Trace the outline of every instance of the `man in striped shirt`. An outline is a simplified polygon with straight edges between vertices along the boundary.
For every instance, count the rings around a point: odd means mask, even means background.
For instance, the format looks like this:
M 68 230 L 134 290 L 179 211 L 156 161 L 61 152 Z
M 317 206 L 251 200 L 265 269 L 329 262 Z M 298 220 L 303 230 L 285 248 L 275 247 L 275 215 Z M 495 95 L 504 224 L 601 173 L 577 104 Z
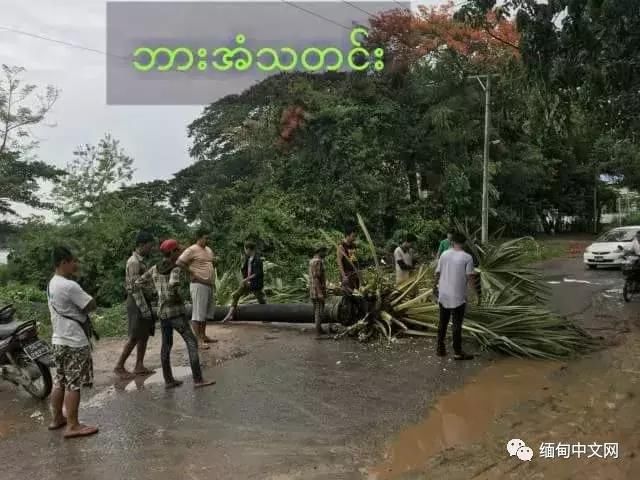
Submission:
M 126 264 L 125 286 L 127 294 L 126 306 L 128 321 L 128 332 L 129 338 L 113 371 L 121 378 L 130 378 L 136 375 L 146 375 L 154 372 L 143 365 L 149 336 L 154 335 L 156 320 L 149 301 L 152 295 L 147 289 L 136 285 L 136 281 L 148 270 L 144 260 L 154 247 L 154 238 L 150 233 L 142 231 L 138 235 L 136 241 L 136 247 Z M 126 370 L 125 363 L 131 354 L 136 347 L 136 363 L 133 374 Z

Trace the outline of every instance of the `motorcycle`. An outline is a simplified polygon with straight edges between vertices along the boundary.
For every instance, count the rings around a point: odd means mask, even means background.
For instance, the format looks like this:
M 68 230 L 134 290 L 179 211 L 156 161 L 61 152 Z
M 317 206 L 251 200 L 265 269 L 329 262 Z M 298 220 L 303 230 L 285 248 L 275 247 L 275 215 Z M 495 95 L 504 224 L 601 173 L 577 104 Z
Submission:
M 625 256 L 625 262 L 622 266 L 622 271 L 625 281 L 623 288 L 623 297 L 626 302 L 630 302 L 632 295 L 640 293 L 640 257 L 634 255 Z
M 50 368 L 53 364 L 50 346 L 38 338 L 36 322 L 32 321 L 20 323 L 14 319 L 15 310 L 11 304 L 0 309 L 0 378 L 22 387 L 33 397 L 42 400 L 48 397 L 52 389 L 52 378 Z

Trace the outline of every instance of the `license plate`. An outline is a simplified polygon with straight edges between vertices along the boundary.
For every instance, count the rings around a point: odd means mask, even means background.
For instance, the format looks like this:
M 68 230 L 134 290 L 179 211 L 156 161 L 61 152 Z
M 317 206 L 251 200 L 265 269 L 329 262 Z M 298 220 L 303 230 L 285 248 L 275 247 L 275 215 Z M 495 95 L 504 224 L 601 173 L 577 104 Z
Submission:
M 594 260 L 597 261 L 602 261 L 604 260 L 602 256 L 594 256 Z
M 23 347 L 26 354 L 31 360 L 36 360 L 42 357 L 51 353 L 49 345 L 45 342 L 41 340 L 37 340 L 30 344 Z

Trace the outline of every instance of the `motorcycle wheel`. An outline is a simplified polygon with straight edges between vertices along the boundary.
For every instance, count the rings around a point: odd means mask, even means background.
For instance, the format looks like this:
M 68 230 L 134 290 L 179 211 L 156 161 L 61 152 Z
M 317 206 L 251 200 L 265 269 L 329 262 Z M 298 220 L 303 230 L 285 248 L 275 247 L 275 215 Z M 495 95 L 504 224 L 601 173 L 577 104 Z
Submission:
M 631 298 L 629 297 L 631 297 L 629 285 L 629 281 L 625 281 L 623 288 L 623 297 L 625 302 L 629 302 Z
M 23 384 L 23 388 L 32 396 L 37 399 L 42 400 L 46 399 L 50 395 L 52 388 L 52 378 L 50 368 L 46 365 L 38 361 L 33 361 L 27 360 L 28 363 L 23 367 L 26 371 L 32 365 L 38 368 L 39 375 L 34 379 L 32 379 L 28 386 Z

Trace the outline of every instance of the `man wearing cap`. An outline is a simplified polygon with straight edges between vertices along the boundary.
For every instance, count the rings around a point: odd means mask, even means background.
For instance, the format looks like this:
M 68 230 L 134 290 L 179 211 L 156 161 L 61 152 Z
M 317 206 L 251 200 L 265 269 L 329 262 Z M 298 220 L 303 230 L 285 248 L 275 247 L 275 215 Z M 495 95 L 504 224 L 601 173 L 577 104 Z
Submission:
M 177 260 L 177 265 L 189 270 L 191 278 L 190 289 L 192 304 L 192 325 L 201 349 L 209 349 L 208 344 L 216 341 L 206 336 L 206 320 L 213 320 L 215 311 L 215 267 L 216 259 L 212 250 L 207 246 L 208 240 L 208 230 L 200 228 L 196 235 L 196 243 L 185 250 Z
M 154 237 L 149 233 L 141 230 L 136 239 L 136 247 L 126 264 L 125 286 L 127 293 L 126 305 L 128 321 L 128 334 L 129 338 L 114 369 L 114 373 L 123 378 L 129 378 L 133 376 L 125 367 L 125 363 L 131 354 L 134 348 L 137 348 L 136 357 L 136 363 L 133 373 L 135 375 L 145 375 L 153 373 L 153 370 L 148 369 L 143 365 L 149 336 L 154 335 L 155 325 L 155 317 L 149 301 L 153 293 L 135 283 L 147 270 L 145 259 L 151 251 L 154 245 Z
M 186 344 L 191 366 L 194 384 L 196 388 L 214 384 L 214 381 L 205 381 L 202 376 L 200 361 L 199 361 L 197 340 L 188 323 L 184 302 L 179 292 L 182 274 L 182 270 L 176 263 L 182 251 L 181 247 L 175 239 L 164 240 L 160 247 L 163 256 L 163 260 L 151 268 L 136 282 L 141 285 L 152 281 L 158 295 L 158 313 L 161 323 L 162 336 L 161 361 L 166 388 L 175 388 L 183 383 L 173 377 L 170 361 L 170 355 L 173 344 L 173 331 L 177 331 L 182 337 Z

